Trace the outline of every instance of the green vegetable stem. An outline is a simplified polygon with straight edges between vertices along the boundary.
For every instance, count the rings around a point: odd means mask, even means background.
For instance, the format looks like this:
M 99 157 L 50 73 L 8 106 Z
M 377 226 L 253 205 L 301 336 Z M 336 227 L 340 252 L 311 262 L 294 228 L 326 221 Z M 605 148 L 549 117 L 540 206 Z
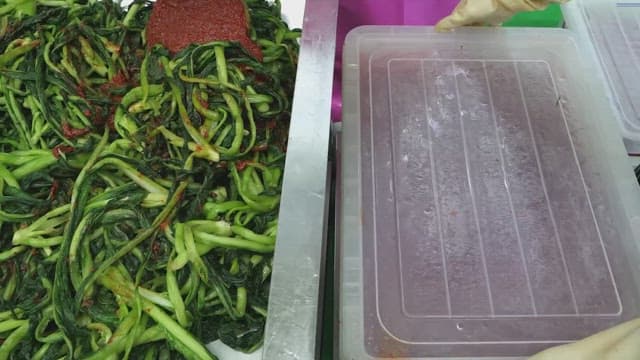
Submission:
M 262 346 L 268 307 L 270 277 L 277 234 L 279 206 L 298 51 L 299 30 L 290 30 L 280 17 L 280 3 L 263 0 L 246 0 L 251 25 L 250 35 L 265 55 L 261 62 L 252 57 L 237 42 L 219 41 L 192 45 L 174 54 L 160 46 L 148 47 L 145 30 L 154 3 L 136 0 L 126 9 L 113 0 L 0 0 L 0 360 L 36 359 L 216 359 L 205 345 L 218 339 L 238 351 L 251 352 Z

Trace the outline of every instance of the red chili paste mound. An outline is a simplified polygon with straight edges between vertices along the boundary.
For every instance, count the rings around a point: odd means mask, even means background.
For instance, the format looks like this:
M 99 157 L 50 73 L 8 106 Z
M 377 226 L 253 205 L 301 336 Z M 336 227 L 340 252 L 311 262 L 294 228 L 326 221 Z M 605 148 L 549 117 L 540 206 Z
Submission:
M 200 44 L 215 41 L 232 41 L 239 42 L 243 48 L 258 60 L 262 60 L 262 54 L 259 46 L 250 39 L 248 34 L 249 28 L 248 13 L 243 0 L 158 0 L 155 4 L 147 28 L 147 41 L 150 46 L 160 44 L 175 53 L 194 43 Z

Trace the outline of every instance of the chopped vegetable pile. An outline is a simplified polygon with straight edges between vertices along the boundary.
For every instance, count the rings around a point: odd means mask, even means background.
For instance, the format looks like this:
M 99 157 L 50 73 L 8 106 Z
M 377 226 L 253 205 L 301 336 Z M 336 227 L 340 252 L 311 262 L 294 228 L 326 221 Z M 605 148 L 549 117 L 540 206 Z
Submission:
M 214 359 L 204 345 L 218 339 L 236 349 L 249 353 L 262 346 L 274 246 L 278 223 L 277 218 L 298 49 L 299 30 L 290 30 L 280 17 L 279 3 L 271 4 L 264 0 L 245 0 L 249 10 L 251 39 L 259 45 L 264 59 L 258 61 L 236 43 L 216 42 L 191 46 L 175 54 L 159 46 L 146 50 L 145 29 L 153 4 L 138 0 L 127 9 L 109 0 L 0 0 L 0 359 Z

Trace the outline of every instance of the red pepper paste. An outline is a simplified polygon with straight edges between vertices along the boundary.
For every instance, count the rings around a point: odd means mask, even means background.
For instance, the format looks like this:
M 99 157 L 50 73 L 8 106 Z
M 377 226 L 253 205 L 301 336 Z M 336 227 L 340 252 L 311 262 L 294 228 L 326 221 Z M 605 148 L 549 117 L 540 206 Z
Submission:
M 215 41 L 230 41 L 239 42 L 243 48 L 258 60 L 262 60 L 262 53 L 259 46 L 252 41 L 248 35 L 249 29 L 248 12 L 243 0 L 158 0 L 155 4 L 146 30 L 148 43 L 151 47 L 157 44 L 161 44 L 170 51 L 175 53 L 194 43 L 205 43 Z

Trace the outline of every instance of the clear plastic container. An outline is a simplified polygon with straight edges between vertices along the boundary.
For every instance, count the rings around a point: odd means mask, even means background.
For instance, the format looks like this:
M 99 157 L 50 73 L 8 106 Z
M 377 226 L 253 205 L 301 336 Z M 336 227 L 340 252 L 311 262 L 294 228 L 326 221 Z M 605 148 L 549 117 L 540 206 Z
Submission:
M 360 27 L 348 35 L 344 51 L 343 92 L 344 96 L 339 237 L 340 299 L 340 359 L 524 357 L 554 345 L 571 342 L 640 315 L 640 251 L 630 223 L 640 220 L 640 196 L 610 109 L 597 83 L 585 78 L 582 57 L 567 29 L 465 29 L 438 35 L 429 27 Z
M 342 61 L 342 51 L 346 34 L 356 27 L 364 25 L 434 25 L 441 19 L 448 15 L 457 6 L 458 0 L 397 0 L 393 1 L 383 0 L 340 0 L 338 11 L 338 24 L 336 40 L 336 54 L 332 108 L 332 119 L 338 123 L 341 119 L 341 110 L 342 104 L 341 91 Z
M 341 121 L 341 101 L 342 49 L 346 34 L 355 27 L 366 25 L 434 25 L 440 20 L 451 13 L 459 1 L 455 0 L 397 0 L 393 1 L 383 0 L 340 0 L 338 12 L 338 19 L 337 44 L 334 89 L 332 107 L 332 120 Z M 561 27 L 563 23 L 562 13 L 558 4 L 551 4 L 546 10 L 519 13 L 505 23 L 504 26 L 523 27 Z
M 620 113 L 620 125 L 624 138 L 635 143 L 640 142 L 640 3 L 635 0 L 574 0 L 563 8 L 568 28 L 575 31 L 588 44 L 593 44 L 595 52 L 611 91 L 611 100 Z

